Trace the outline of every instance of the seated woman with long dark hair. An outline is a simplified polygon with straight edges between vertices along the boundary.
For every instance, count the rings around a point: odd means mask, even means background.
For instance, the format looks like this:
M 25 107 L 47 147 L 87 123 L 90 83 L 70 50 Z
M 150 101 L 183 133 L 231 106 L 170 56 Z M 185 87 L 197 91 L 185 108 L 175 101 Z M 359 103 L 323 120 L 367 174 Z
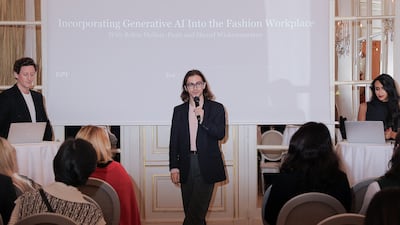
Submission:
M 265 215 L 267 222 L 271 225 L 275 225 L 280 210 L 286 202 L 297 195 L 308 192 L 320 192 L 328 194 L 339 200 L 348 211 L 351 208 L 352 196 L 348 180 L 346 175 L 339 167 L 339 160 L 335 152 L 330 133 L 327 127 L 323 123 L 309 122 L 301 126 L 292 137 L 290 141 L 288 152 L 281 166 L 280 173 L 272 182 L 272 186 L 269 198 L 266 206 Z
M 395 139 L 398 129 L 399 125 L 400 113 L 400 99 L 396 85 L 395 81 L 390 75 L 386 74 L 381 74 L 372 81 L 370 88 L 372 93 L 370 101 L 360 104 L 359 108 L 358 117 L 358 121 L 383 121 L 385 132 L 385 139 Z

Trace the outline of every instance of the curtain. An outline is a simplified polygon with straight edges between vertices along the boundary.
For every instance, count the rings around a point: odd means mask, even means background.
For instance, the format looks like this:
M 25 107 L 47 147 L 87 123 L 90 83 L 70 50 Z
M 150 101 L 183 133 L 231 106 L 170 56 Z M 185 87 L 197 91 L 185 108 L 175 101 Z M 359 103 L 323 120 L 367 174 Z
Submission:
M 13 65 L 16 59 L 24 57 L 25 43 L 25 25 L 19 25 L 1 24 L 1 22 L 10 22 L 14 21 L 16 22 L 25 21 L 26 9 L 25 0 L 0 0 L 0 86 L 9 86 L 15 84 L 15 79 L 13 73 Z M 41 52 L 41 27 L 37 25 L 35 31 L 36 39 L 36 62 L 39 66 L 39 69 L 37 79 L 37 85 L 41 84 Z M 36 22 L 41 20 L 40 4 L 40 0 L 35 0 L 34 3 L 35 17 Z

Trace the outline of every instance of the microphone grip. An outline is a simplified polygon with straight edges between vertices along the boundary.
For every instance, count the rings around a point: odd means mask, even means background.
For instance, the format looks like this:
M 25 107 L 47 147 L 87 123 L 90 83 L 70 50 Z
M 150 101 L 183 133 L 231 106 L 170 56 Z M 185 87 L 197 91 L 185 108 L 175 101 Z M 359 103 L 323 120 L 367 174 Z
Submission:
M 197 118 L 199 124 L 200 122 L 200 115 L 197 115 Z
M 200 123 L 200 119 L 201 119 L 199 114 L 198 116 L 197 114 L 197 118 L 199 125 Z M 197 101 L 195 101 L 195 106 L 198 107 L 199 106 L 199 102 Z
M 195 106 L 196 108 L 199 107 L 199 101 L 200 101 L 199 97 L 195 96 L 197 97 L 194 97 Z M 201 119 L 199 114 L 198 116 L 197 114 L 197 119 L 199 124 L 200 123 L 200 119 Z

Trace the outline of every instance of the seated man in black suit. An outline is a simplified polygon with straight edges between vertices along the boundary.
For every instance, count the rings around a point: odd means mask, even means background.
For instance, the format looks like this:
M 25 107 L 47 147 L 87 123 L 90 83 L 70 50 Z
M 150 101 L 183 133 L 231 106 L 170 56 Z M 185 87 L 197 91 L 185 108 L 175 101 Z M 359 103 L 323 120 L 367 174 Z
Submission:
M 10 88 L 0 93 L 0 136 L 6 138 L 8 137 L 9 128 L 11 123 L 20 122 L 47 122 L 46 128 L 43 140 L 50 141 L 53 139 L 53 132 L 45 108 L 42 94 L 32 90 L 36 79 L 37 66 L 33 59 L 27 57 L 15 60 L 14 67 L 14 75 L 17 83 Z

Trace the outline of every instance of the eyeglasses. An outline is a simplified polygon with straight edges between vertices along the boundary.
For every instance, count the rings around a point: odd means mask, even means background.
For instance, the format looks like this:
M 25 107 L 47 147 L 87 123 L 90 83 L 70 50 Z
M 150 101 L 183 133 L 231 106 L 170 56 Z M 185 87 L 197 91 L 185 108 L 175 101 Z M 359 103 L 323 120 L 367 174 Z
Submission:
M 188 89 L 200 88 L 204 87 L 205 83 L 206 82 L 204 82 L 198 81 L 200 82 L 192 83 L 187 83 L 186 86 Z

